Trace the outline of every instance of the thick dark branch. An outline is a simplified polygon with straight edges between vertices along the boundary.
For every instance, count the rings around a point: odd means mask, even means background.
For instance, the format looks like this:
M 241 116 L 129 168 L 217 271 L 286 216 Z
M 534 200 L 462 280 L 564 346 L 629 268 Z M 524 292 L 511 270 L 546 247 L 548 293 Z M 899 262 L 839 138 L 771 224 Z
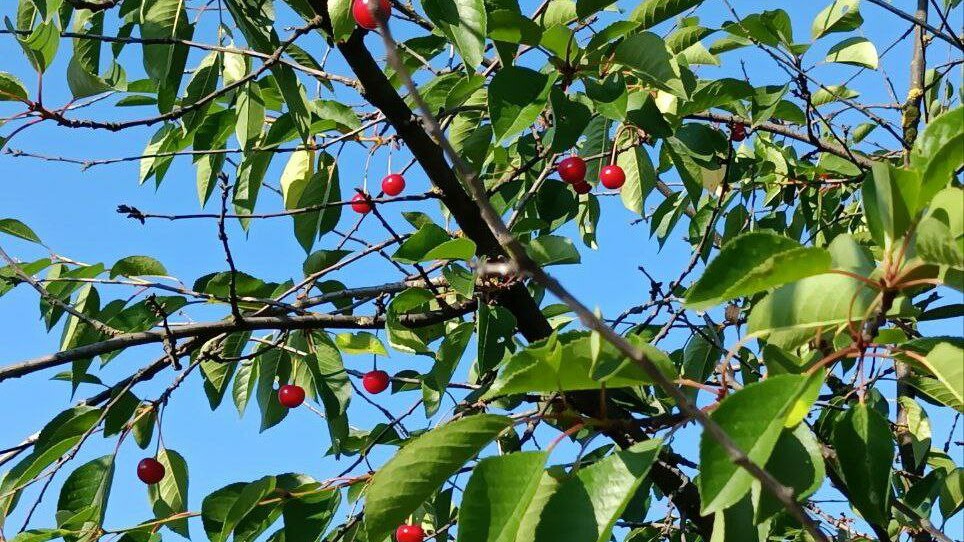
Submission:
M 441 192 L 440 198 L 466 236 L 476 243 L 479 256 L 495 259 L 505 258 L 505 251 L 486 226 L 476 206 L 447 162 L 440 147 L 426 132 L 415 115 L 388 80 L 363 43 L 365 32 L 356 30 L 346 42 L 338 44 L 338 48 L 357 77 L 363 89 L 363 96 L 383 113 L 419 163 L 430 180 Z M 552 330 L 537 304 L 522 284 L 517 284 L 500 295 L 500 302 L 516 317 L 521 332 L 530 341 L 547 337 Z M 312 0 L 311 4 L 318 13 L 324 13 L 326 6 L 319 0 Z

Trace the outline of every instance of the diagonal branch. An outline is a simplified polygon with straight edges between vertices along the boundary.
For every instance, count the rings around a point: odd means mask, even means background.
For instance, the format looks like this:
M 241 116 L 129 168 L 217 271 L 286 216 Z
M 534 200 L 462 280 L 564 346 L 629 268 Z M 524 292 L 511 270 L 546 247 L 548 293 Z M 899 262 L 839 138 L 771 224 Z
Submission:
M 697 421 L 708 435 L 724 449 L 732 461 L 746 470 L 766 488 L 807 531 L 816 541 L 829 542 L 826 536 L 793 495 L 793 491 L 782 484 L 771 474 L 751 460 L 723 429 L 703 411 L 690 401 L 688 397 L 649 360 L 643 351 L 618 334 L 531 259 L 522 245 L 508 229 L 488 199 L 484 186 L 474 170 L 465 163 L 448 142 L 438 123 L 420 95 L 399 56 L 388 27 L 382 24 L 380 29 L 385 43 L 389 61 L 408 87 L 411 96 L 420 107 L 423 121 L 431 135 L 438 141 L 461 175 L 473 198 L 486 225 L 506 251 L 520 271 L 528 275 L 551 292 L 577 314 L 585 326 L 601 335 L 604 340 L 614 346 L 643 369 L 656 385 L 673 398 L 683 413 Z
M 379 329 L 386 324 L 385 316 L 352 316 L 330 314 L 249 316 L 240 321 L 228 320 L 172 327 L 169 334 L 162 331 L 153 330 L 124 334 L 106 340 L 16 363 L 0 369 L 0 381 L 21 376 L 41 370 L 65 364 L 78 359 L 85 359 L 134 346 L 194 337 L 209 338 L 219 334 L 240 331 L 272 329 L 283 330 L 308 329 Z M 435 311 L 418 314 L 400 315 L 401 324 L 411 327 L 422 327 L 434 324 L 474 311 L 476 306 L 473 300 L 454 306 L 450 311 Z

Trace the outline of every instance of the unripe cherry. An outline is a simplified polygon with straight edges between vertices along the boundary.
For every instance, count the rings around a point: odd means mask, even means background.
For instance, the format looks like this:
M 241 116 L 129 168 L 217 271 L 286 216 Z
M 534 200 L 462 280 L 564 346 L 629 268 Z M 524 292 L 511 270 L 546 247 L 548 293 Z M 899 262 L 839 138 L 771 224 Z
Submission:
M 351 202 L 351 207 L 356 213 L 363 214 L 370 212 L 372 208 L 372 204 L 368 200 L 364 194 L 360 193 L 356 193 L 356 195 L 352 197 Z
M 612 189 L 619 189 L 624 183 L 626 178 L 623 169 L 617 165 L 606 165 L 600 171 L 599 179 L 605 188 Z
M 305 399 L 305 390 L 300 386 L 289 384 L 287 384 L 280 387 L 278 391 L 278 401 L 284 406 L 288 408 L 295 408 L 301 405 Z
M 584 181 L 587 168 L 585 161 L 577 156 L 571 156 L 559 162 L 557 168 L 560 178 L 567 183 L 574 184 L 581 181 Z
M 396 529 L 395 536 L 397 542 L 424 542 L 425 534 L 421 527 L 417 525 L 401 525 Z
M 152 485 L 161 481 L 165 475 L 165 467 L 158 461 L 154 458 L 144 458 L 137 464 L 137 476 L 144 484 Z
M 392 196 L 396 196 L 403 192 L 406 185 L 404 177 L 400 174 L 392 173 L 383 178 L 382 183 L 382 191 L 387 195 Z
M 379 27 L 379 23 L 384 24 L 388 21 L 391 13 L 391 4 L 389 0 L 353 0 L 352 11 L 355 20 L 358 25 L 368 30 L 374 30 Z
M 364 388 L 371 394 L 377 394 L 383 392 L 389 387 L 390 377 L 385 371 L 379 370 L 373 370 L 363 375 L 362 383 Z

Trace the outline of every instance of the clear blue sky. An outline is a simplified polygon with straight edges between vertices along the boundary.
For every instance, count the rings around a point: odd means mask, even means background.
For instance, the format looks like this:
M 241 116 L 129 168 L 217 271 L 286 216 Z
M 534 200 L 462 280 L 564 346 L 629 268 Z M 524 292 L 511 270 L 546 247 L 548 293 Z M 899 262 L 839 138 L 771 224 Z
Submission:
M 226 269 L 213 221 L 150 222 L 145 227 L 114 212 L 118 204 L 130 204 L 146 212 L 175 213 L 197 212 L 194 170 L 188 158 L 178 158 L 160 187 L 137 184 L 137 162 L 82 169 L 74 165 L 1 155 L 0 160 L 0 216 L 24 220 L 56 252 L 83 262 L 109 265 L 121 257 L 144 254 L 159 258 L 171 273 L 188 284 L 201 275 Z M 228 398 L 217 412 L 210 412 L 196 373 L 176 392 L 165 416 L 164 442 L 187 457 L 191 476 L 190 509 L 197 510 L 204 495 L 228 483 L 294 470 L 322 479 L 335 475 L 344 465 L 322 455 L 329 445 L 325 423 L 306 408 L 292 413 L 282 424 L 259 436 L 256 404 L 241 421 Z M 663 251 L 649 237 L 649 224 L 629 225 L 635 217 L 614 198 L 601 198 L 603 213 L 597 252 L 580 246 L 583 265 L 553 270 L 580 298 L 611 316 L 647 297 L 649 283 L 636 269 L 641 264 L 660 279 L 672 280 L 689 257 L 688 243 L 680 241 L 686 227 L 679 227 Z M 0 384 L 0 448 L 17 443 L 71 403 L 69 384 L 47 380 L 57 371 L 49 371 Z M 237 224 L 230 224 L 232 247 L 239 269 L 267 280 L 298 279 L 305 253 L 292 236 L 290 218 L 256 221 L 246 239 Z M 15 138 L 10 147 L 37 153 L 85 159 L 140 155 L 154 129 L 129 130 L 119 134 L 63 129 L 47 122 Z M 47 335 L 39 318 L 36 292 L 21 286 L 0 299 L 2 365 L 57 350 L 60 328 Z M 128 439 L 121 448 L 107 524 L 111 527 L 129 526 L 152 517 L 144 489 L 134 476 L 134 464 L 145 454 Z M 759 52 L 748 50 L 725 54 L 723 68 L 701 68 L 703 77 L 742 76 L 737 58 L 747 58 L 745 66 L 754 86 L 785 82 L 785 74 Z M 790 12 L 797 41 L 808 41 L 811 20 L 828 2 L 743 1 L 735 2 L 742 15 L 779 5 Z M 882 50 L 907 26 L 879 8 L 865 4 L 863 33 Z M 378 258 L 369 258 L 334 277 L 352 285 L 368 285 L 398 279 L 398 272 Z M 126 352 L 98 373 L 105 382 L 111 382 L 158 357 L 159 347 L 143 347 Z M 64 80 L 70 43 L 64 40 L 54 65 L 45 78 L 45 103 L 54 107 L 70 99 Z M 0 70 L 16 73 L 35 91 L 35 77 L 12 36 L 0 36 Z M 882 63 L 902 98 L 906 91 L 910 44 L 908 39 L 885 56 Z M 363 182 L 364 154 L 348 146 L 339 161 L 343 194 Z M 863 93 L 862 100 L 869 103 L 891 102 L 879 72 L 866 71 L 850 85 Z M 114 109 L 111 100 L 75 113 L 79 117 L 122 118 L 152 115 L 152 108 Z M 405 369 L 428 370 L 428 360 L 393 353 L 381 366 L 391 372 Z M 384 418 L 362 400 L 352 402 L 352 423 L 367 429 Z M 2 237 L 0 246 L 16 257 L 29 260 L 45 255 L 36 246 Z M 857 70 L 818 64 L 812 73 L 827 84 L 840 84 Z M 59 483 L 55 483 L 31 526 L 51 527 Z M 705 2 L 702 24 L 713 27 L 728 18 L 720 2 Z M 396 414 L 420 398 L 417 391 L 379 399 Z M 88 459 L 112 452 L 114 443 L 95 436 L 80 457 Z M 137 388 L 138 396 L 154 397 L 171 381 L 171 372 Z M 130 81 L 140 77 L 140 52 L 132 46 L 123 56 Z M 942 446 L 952 420 L 945 414 L 932 417 L 936 446 Z M 387 168 L 383 152 L 371 161 L 369 183 L 377 184 Z M 429 182 L 416 166 L 407 176 L 410 192 L 426 190 Z M 367 220 L 361 235 L 375 241 L 388 238 L 374 220 Z M 280 209 L 280 197 L 263 190 L 258 208 L 265 211 Z M 937 64 L 953 58 L 946 44 L 935 42 L 930 59 Z M 822 53 L 839 39 L 826 38 L 807 56 L 810 66 L 824 57 Z M 675 444 L 681 452 L 693 451 L 692 431 L 683 431 Z M 285 159 L 277 156 L 265 180 L 275 186 Z M 348 357 L 345 365 L 364 371 L 372 363 L 367 357 Z M 8 522 L 7 535 L 15 533 L 23 519 L 23 506 Z M 436 203 L 407 204 L 406 210 L 422 210 L 438 216 Z M 299 24 L 279 3 L 279 27 Z M 335 53 L 326 68 L 337 73 L 349 73 Z M 316 38 L 304 46 L 320 58 L 324 44 Z M 202 24 L 195 36 L 211 42 L 211 24 Z M 960 334 L 960 322 L 927 331 Z M 399 231 L 410 229 L 391 208 L 388 213 Z M 16 3 L 8 0 L 0 9 L 0 14 L 13 17 Z M 332 249 L 338 238 L 331 234 L 315 246 Z M 355 216 L 346 211 L 339 226 L 348 229 Z M 85 397 L 98 390 L 83 385 L 76 396 Z M 959 524 L 948 530 L 951 537 L 964 537 Z M 395 165 L 408 162 L 405 150 L 392 160 Z M 125 295 L 122 290 L 104 290 L 101 297 Z M 455 379 L 464 380 L 470 353 Z M 360 98 L 339 93 L 348 104 L 358 104 Z M 870 137 L 892 147 L 879 130 Z M 396 24 L 395 32 L 404 38 L 411 30 Z M 416 415 L 409 427 L 424 427 L 424 421 Z M 204 538 L 198 522 L 192 527 L 196 539 Z M 192 312 L 195 318 L 212 317 L 216 312 Z M 4 104 L 0 115 L 13 114 L 17 109 Z M 650 210 L 661 200 L 657 194 L 646 203 Z M 530 13 L 537 2 L 524 1 L 523 10 Z M 379 38 L 370 35 L 368 44 L 377 49 Z M 679 347 L 679 339 L 670 339 L 664 347 Z M 440 413 L 444 416 L 453 404 L 446 400 Z M 898 0 L 895 4 L 907 10 L 912 2 Z M 951 293 L 948 302 L 961 302 L 961 296 Z M 560 449 L 558 461 L 573 450 Z M 960 463 L 962 450 L 951 448 Z M 636 2 L 619 2 L 630 10 Z M 212 12 L 204 20 L 217 20 Z

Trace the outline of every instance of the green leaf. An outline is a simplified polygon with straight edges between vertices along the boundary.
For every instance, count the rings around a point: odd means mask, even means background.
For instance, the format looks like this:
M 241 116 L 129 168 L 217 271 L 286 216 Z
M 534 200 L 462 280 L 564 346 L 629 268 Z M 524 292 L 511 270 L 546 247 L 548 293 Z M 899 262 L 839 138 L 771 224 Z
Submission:
M 33 529 L 17 533 L 9 542 L 48 542 L 52 540 L 56 540 L 75 533 L 71 530 L 65 529 Z
M 148 77 L 158 85 L 158 107 L 161 112 L 167 112 L 173 106 L 185 68 L 188 52 L 188 46 L 178 43 L 144 43 L 143 48 L 143 64 Z M 140 33 L 142 38 L 149 40 L 189 40 L 193 33 L 193 28 L 189 21 L 184 0 L 158 0 L 141 5 Z
M 259 85 L 255 82 L 249 82 L 239 91 L 235 108 L 237 112 L 237 118 L 235 128 L 236 137 L 242 149 L 246 149 L 257 143 L 260 139 L 265 121 L 265 103 Z
M 844 40 L 830 48 L 824 62 L 839 63 L 864 67 L 869 69 L 876 70 L 878 66 L 879 59 L 877 49 L 871 41 L 865 38 L 859 37 L 853 37 Z
M 560 152 L 575 146 L 579 138 L 589 123 L 592 115 L 588 107 L 580 102 L 573 100 L 558 88 L 552 88 L 549 101 L 553 120 L 552 127 L 548 130 L 547 137 L 551 142 L 552 152 Z
M 651 383 L 650 378 L 634 363 L 612 347 L 601 347 L 599 340 L 595 338 L 597 346 L 593 346 L 593 338 L 585 334 L 571 333 L 537 342 L 514 354 L 505 364 L 489 391 L 482 396 L 487 399 L 499 396 L 530 392 L 552 393 L 559 391 L 570 391 L 642 386 Z M 670 378 L 675 378 L 675 368 L 667 355 L 636 337 L 629 338 L 637 347 L 642 348 L 651 362 Z
M 349 354 L 361 354 L 370 353 L 378 355 L 387 356 L 387 351 L 381 341 L 373 334 L 369 332 L 358 332 L 356 333 L 342 333 L 337 335 L 335 341 L 339 349 L 343 352 Z
M 188 471 L 186 461 L 179 453 L 162 447 L 158 452 L 156 458 L 165 468 L 165 477 L 158 483 L 148 487 L 148 493 L 156 519 L 164 519 L 187 511 L 188 497 Z M 184 537 L 189 537 L 189 530 L 187 517 L 173 521 L 166 522 L 164 525 Z
M 811 101 L 813 105 L 817 107 L 839 101 L 850 100 L 859 96 L 861 93 L 841 85 L 826 85 L 818 89 L 812 94 Z
M 119 260 L 111 267 L 110 274 L 110 279 L 119 276 L 129 277 L 152 276 L 167 276 L 167 269 L 157 260 L 148 256 L 129 256 Z
M 762 466 L 768 461 L 790 414 L 807 387 L 808 378 L 801 375 L 777 375 L 749 385 L 725 398 L 710 416 L 727 433 L 735 444 L 755 463 Z M 754 479 L 749 473 L 733 462 L 723 447 L 705 431 L 700 439 L 700 456 L 701 474 L 698 480 L 703 515 L 721 511 L 739 502 L 750 490 Z
M 812 24 L 811 37 L 815 40 L 827 34 L 837 32 L 845 32 L 857 29 L 862 25 L 863 19 L 859 11 L 859 0 L 835 0 L 817 15 Z
M 82 435 L 93 427 L 100 418 L 101 410 L 89 407 L 75 407 L 62 412 L 49 421 L 37 437 L 33 451 L 8 471 L 4 477 L 0 477 L 0 526 L 2 526 L 2 519 L 7 517 L 17 502 L 21 485 L 39 475 L 49 466 L 79 442 Z
M 451 239 L 440 244 L 430 250 L 422 257 L 421 261 L 448 260 L 469 260 L 476 254 L 476 244 L 471 240 L 464 237 L 454 239 Z
M 952 517 L 964 507 L 964 468 L 956 468 L 945 476 L 941 487 L 939 491 L 940 504 L 939 508 L 943 518 L 947 519 Z
M 508 66 L 498 71 L 492 79 L 488 89 L 488 107 L 497 144 L 505 142 L 508 138 L 521 132 L 535 122 L 547 103 L 549 94 L 557 74 L 546 75 L 524 67 Z
M 114 455 L 107 455 L 91 461 L 79 467 L 68 476 L 62 487 L 57 504 L 58 526 L 65 529 L 82 530 L 93 530 L 102 526 L 114 473 Z
M 199 63 L 187 85 L 182 103 L 193 104 L 216 92 L 223 64 L 223 55 L 218 52 L 211 52 Z M 208 102 L 200 107 L 187 112 L 182 118 L 185 132 L 193 132 L 205 120 L 207 112 L 211 104 Z
M 288 490 L 299 497 L 284 500 L 283 506 L 284 530 L 285 540 L 295 541 L 300 540 L 310 541 L 319 539 L 330 523 L 341 503 L 341 495 L 338 490 L 319 490 L 320 484 L 313 481 Z M 284 477 L 279 477 L 280 486 Z M 296 478 L 308 478 L 302 476 Z
M 335 41 L 340 42 L 347 40 L 356 26 L 352 13 L 352 0 L 331 0 L 327 3 L 332 26 L 333 33 L 332 37 Z
M 575 264 L 580 263 L 581 259 L 577 250 L 569 238 L 555 235 L 543 235 L 530 241 L 526 247 L 529 255 L 535 262 L 541 266 L 564 264 Z
M 442 228 L 434 223 L 428 222 L 423 225 L 413 234 L 401 244 L 391 258 L 402 263 L 417 263 L 426 260 L 426 255 L 435 248 L 451 240 L 451 236 Z
M 742 499 L 736 504 L 718 513 L 713 516 L 713 530 L 710 542 L 724 542 L 735 540 L 742 542 L 766 542 L 769 529 L 769 522 L 762 522 L 758 526 L 754 520 L 753 507 L 748 495 Z
M 824 274 L 805 278 L 779 288 L 768 295 L 754 306 L 748 319 L 748 332 L 758 336 L 778 330 L 790 328 L 805 329 L 829 326 L 863 319 L 875 297 L 876 292 L 864 283 L 848 276 L 836 274 Z M 826 295 L 832 291 L 835 295 Z
M 513 314 L 503 307 L 497 305 L 491 306 L 484 304 L 480 304 L 477 310 L 476 320 L 478 339 L 477 344 L 478 362 L 480 371 L 487 371 L 497 366 L 502 362 L 507 350 L 512 347 L 517 321 Z
M 515 44 L 524 44 L 538 47 L 543 32 L 541 27 L 535 22 L 516 11 L 507 9 L 499 9 L 488 13 L 487 31 L 490 38 L 497 41 Z
M 476 465 L 466 486 L 459 514 L 459 533 L 456 542 L 516 542 L 518 530 L 524 514 L 535 494 L 543 475 L 543 470 L 548 454 L 544 452 L 522 452 L 482 459 Z
M 466 69 L 473 71 L 481 64 L 483 57 L 487 23 L 486 10 L 483 0 L 425 0 L 422 4 L 427 16 L 436 26 L 456 47 L 463 59 Z
M 629 18 L 640 23 L 640 29 L 648 29 L 658 24 L 684 12 L 702 3 L 703 0 L 646 0 L 634 9 Z
M 25 103 L 29 102 L 28 93 L 22 82 L 15 76 L 7 72 L 0 72 L 0 101 L 20 101 Z
M 438 350 L 435 363 L 430 371 L 423 376 L 422 381 L 423 400 L 427 416 L 433 416 L 438 410 L 445 392 L 454 374 L 455 370 L 462 358 L 474 333 L 475 327 L 473 322 L 464 322 L 459 324 L 446 333 Z
M 243 415 L 251 395 L 255 392 L 257 380 L 257 361 L 238 363 L 238 366 L 233 383 L 232 392 L 233 401 L 240 416 Z
M 40 74 L 44 73 L 53 61 L 59 47 L 60 37 L 60 32 L 56 25 L 53 21 L 47 20 L 38 25 L 25 37 L 17 35 L 17 40 L 34 69 Z
M 273 476 L 268 476 L 249 483 L 234 483 L 212 493 L 203 500 L 201 510 L 204 529 L 212 542 L 225 542 L 245 518 L 255 510 L 259 501 L 274 491 L 277 480 Z
M 336 264 L 346 256 L 352 253 L 351 251 L 339 249 L 334 250 L 319 250 L 314 252 L 307 257 L 303 265 L 303 271 L 306 276 L 314 274 L 324 270 Z
M 921 174 L 922 182 L 918 199 L 919 207 L 925 206 L 942 189 L 947 186 L 953 175 L 964 163 L 964 111 L 964 107 L 957 107 L 930 122 L 921 135 L 915 142 L 911 157 L 912 166 Z
M 314 171 L 314 150 L 297 150 L 291 154 L 281 174 L 280 183 L 284 201 L 285 209 L 295 209 L 300 207 L 299 203 L 302 195 L 311 181 Z
M 425 333 L 431 333 L 431 327 L 414 329 L 406 327 L 401 321 L 401 317 L 407 313 L 417 313 L 424 312 L 430 308 L 430 304 L 436 296 L 430 291 L 423 288 L 409 288 L 394 297 L 387 310 L 386 319 L 386 328 L 390 345 L 397 350 L 412 353 L 430 353 L 426 344 L 432 340 Z
M 217 338 L 209 342 L 202 347 L 202 355 L 206 352 L 214 355 L 211 359 L 203 358 L 200 364 L 200 368 L 204 379 L 204 389 L 212 410 L 216 409 L 222 401 L 238 363 L 235 359 L 240 355 L 250 337 L 251 332 L 236 332 L 223 339 Z
M 958 268 L 964 268 L 964 253 L 961 246 L 961 240 L 956 238 L 947 226 L 937 218 L 925 217 L 918 224 L 915 243 L 916 255 L 926 262 Z
M 43 244 L 38 236 L 33 232 L 34 231 L 22 222 L 18 220 L 10 218 L 6 218 L 4 219 L 0 219 L 0 233 L 4 233 L 10 235 L 29 241 L 39 244 Z
M 836 422 L 833 433 L 833 442 L 839 465 L 839 474 L 848 490 L 851 504 L 858 510 L 865 520 L 876 525 L 887 526 L 889 515 L 891 468 L 894 457 L 894 446 L 888 421 L 876 410 L 863 403 L 857 403 Z
M 635 445 L 625 450 L 621 450 L 589 466 L 578 469 L 574 475 L 563 481 L 542 510 L 541 519 L 536 530 L 535 542 L 547 542 L 570 540 L 605 542 L 609 540 L 615 523 L 631 500 L 658 455 L 662 442 L 658 439 L 653 439 Z
M 620 197 L 625 207 L 638 214 L 643 215 L 643 207 L 647 197 L 656 184 L 657 177 L 655 169 L 646 150 L 641 145 L 617 155 L 617 163 L 623 170 L 626 176 L 625 184 L 620 188 Z
M 898 403 L 905 414 L 907 427 L 902 437 L 907 437 L 914 465 L 907 465 L 908 468 L 916 468 L 925 464 L 927 455 L 931 448 L 932 440 L 932 429 L 927 413 L 915 399 L 902 394 L 898 399 Z
M 646 84 L 684 99 L 689 96 L 682 82 L 679 67 L 674 59 L 674 55 L 667 47 L 665 42 L 655 34 L 648 32 L 643 32 L 626 37 L 617 47 L 615 52 L 614 61 L 631 69 Z
M 863 205 L 868 227 L 877 243 L 889 247 L 899 240 L 909 228 L 915 212 L 920 182 L 916 173 L 912 170 L 899 169 L 888 164 L 877 162 L 872 167 L 873 175 L 865 180 L 862 186 Z
M 420 506 L 440 485 L 512 424 L 511 419 L 501 416 L 483 414 L 462 418 L 432 430 L 416 438 L 400 450 L 380 469 L 374 474 L 368 486 L 365 507 L 365 526 L 369 540 L 382 540 Z
M 821 446 L 813 432 L 803 423 L 792 429 L 784 429 L 779 438 L 770 457 L 765 466 L 765 470 L 770 473 L 783 485 L 792 489 L 795 499 L 801 502 L 816 492 L 822 485 L 826 475 Z M 760 523 L 783 511 L 784 507 L 773 495 L 764 490 L 758 481 L 753 481 L 752 496 L 756 522 Z
M 825 249 L 814 247 L 804 247 L 790 239 L 767 231 L 758 231 L 743 234 L 727 242 L 719 253 L 708 265 L 700 279 L 687 291 L 686 306 L 696 310 L 708 308 L 727 300 L 750 295 L 809 276 L 821 273 L 829 269 L 831 262 L 830 254 Z
M 948 342 L 941 342 L 934 347 L 920 363 L 934 376 L 944 389 L 953 399 L 956 404 L 964 404 L 964 362 L 964 349 Z
M 96 75 L 88 71 L 81 63 L 76 55 L 70 59 L 67 71 L 67 83 L 75 100 L 76 99 L 97 95 L 112 90 L 112 86 L 104 80 Z

